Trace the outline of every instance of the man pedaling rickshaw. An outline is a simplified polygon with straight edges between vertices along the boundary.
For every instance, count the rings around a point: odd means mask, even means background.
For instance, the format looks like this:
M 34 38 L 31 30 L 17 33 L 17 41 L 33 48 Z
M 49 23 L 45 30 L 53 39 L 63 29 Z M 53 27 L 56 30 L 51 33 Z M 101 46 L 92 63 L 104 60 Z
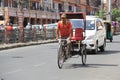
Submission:
M 72 26 L 68 19 L 67 18 L 66 14 L 63 13 L 61 16 L 61 20 L 59 21 L 58 22 L 57 28 L 56 31 L 56 40 L 58 40 L 58 35 L 60 39 L 59 42 L 60 43 L 61 43 L 61 39 L 67 39 L 67 51 L 69 51 L 65 54 L 66 56 L 65 55 L 66 59 L 68 56 L 66 55 L 70 55 L 70 48 L 71 50 L 70 45 L 71 44 L 70 40 L 72 33 Z
M 80 23 L 81 24 L 82 23 L 84 24 L 85 14 L 83 13 L 75 13 L 65 12 L 67 13 L 60 14 L 60 19 L 62 20 L 58 21 L 56 32 L 56 39 L 59 40 L 58 52 L 57 60 L 58 66 L 61 69 L 63 65 L 64 62 L 70 58 L 72 58 L 72 56 L 77 55 L 81 56 L 83 66 L 84 65 L 86 64 L 86 54 L 87 56 L 86 49 L 86 45 L 83 40 L 86 39 L 83 36 L 84 29 L 83 27 L 85 27 L 84 25 L 81 27 Z M 59 36 L 59 39 L 58 38 Z

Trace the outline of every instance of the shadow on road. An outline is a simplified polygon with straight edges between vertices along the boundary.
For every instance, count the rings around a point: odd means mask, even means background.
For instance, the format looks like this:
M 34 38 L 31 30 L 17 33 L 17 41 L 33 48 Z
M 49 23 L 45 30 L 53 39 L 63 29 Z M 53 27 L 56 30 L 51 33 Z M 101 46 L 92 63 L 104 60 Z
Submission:
M 116 67 L 120 65 L 114 64 L 88 64 L 84 65 L 80 64 L 64 64 L 67 65 L 63 68 L 65 69 L 69 69 L 82 68 L 97 68 L 109 66 L 110 67 Z
M 89 52 L 86 54 L 91 55 L 106 55 L 115 54 L 119 54 L 120 52 L 120 51 L 112 50 L 107 50 L 104 52 L 100 52 L 99 50 L 97 54 L 91 53 L 93 52 Z
M 74 64 L 70 63 L 72 64 L 68 63 L 65 63 L 64 68 L 65 69 L 69 69 L 82 68 L 95 68 L 108 67 L 106 66 L 112 67 L 116 67 L 120 65 L 116 64 L 108 64 L 110 63 L 106 64 L 105 63 L 101 64 L 87 64 L 86 62 L 86 65 L 78 64 Z M 104 52 L 100 52 L 100 51 L 96 54 L 89 53 L 88 55 L 99 55 L 97 56 L 102 55 L 107 55 L 116 54 L 120 54 L 120 51 L 108 50 Z
M 104 52 L 98 52 L 97 56 L 98 55 L 105 55 L 116 54 L 120 54 L 120 51 L 112 50 L 107 50 Z
M 108 41 L 105 41 L 109 44 L 110 43 L 120 43 L 120 41 L 115 41 L 113 40 L 112 42 Z

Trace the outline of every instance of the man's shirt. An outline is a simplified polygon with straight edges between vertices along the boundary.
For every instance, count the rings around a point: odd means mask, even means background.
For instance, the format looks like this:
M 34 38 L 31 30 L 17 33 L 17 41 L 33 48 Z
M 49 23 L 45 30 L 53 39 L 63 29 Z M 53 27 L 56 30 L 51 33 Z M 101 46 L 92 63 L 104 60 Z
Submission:
M 65 25 L 64 23 L 63 25 L 62 21 L 59 21 L 58 24 L 58 28 L 60 32 L 60 36 L 63 37 L 69 37 L 69 34 L 70 36 L 72 26 L 70 22 L 68 20 Z

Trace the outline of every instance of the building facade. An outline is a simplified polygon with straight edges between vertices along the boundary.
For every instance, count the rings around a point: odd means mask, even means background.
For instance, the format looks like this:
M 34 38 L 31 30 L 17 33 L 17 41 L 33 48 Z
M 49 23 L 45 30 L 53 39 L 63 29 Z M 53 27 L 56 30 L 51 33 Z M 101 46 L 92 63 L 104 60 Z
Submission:
M 59 12 L 85 12 L 87 14 L 95 14 L 96 11 L 98 11 L 101 4 L 99 4 L 99 1 L 101 0 L 0 0 L 0 21 L 3 21 L 4 23 L 9 22 L 13 24 L 18 24 L 20 23 L 24 25 L 22 26 L 26 26 L 28 22 L 32 24 L 43 24 L 57 22 L 59 19 Z

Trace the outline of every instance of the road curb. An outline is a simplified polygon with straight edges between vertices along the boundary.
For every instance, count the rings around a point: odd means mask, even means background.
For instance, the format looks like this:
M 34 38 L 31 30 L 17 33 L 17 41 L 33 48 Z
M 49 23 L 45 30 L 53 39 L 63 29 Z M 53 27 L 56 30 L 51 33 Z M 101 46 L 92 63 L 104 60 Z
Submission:
M 45 44 L 50 43 L 56 43 L 58 41 L 54 40 L 44 40 L 42 41 L 33 42 L 23 43 L 19 43 L 7 44 L 1 44 L 0 46 L 0 50 L 3 50 L 15 48 L 28 46 L 35 45 Z
M 45 40 L 37 41 L 33 42 L 33 41 L 25 43 L 19 43 L 5 44 L 0 44 L 0 50 L 3 50 L 15 48 L 28 46 L 35 45 L 45 44 L 50 43 L 56 43 L 57 42 L 54 38 L 53 40 L 49 39 L 51 40 Z M 117 35 L 120 35 L 120 32 L 118 32 L 113 36 Z

